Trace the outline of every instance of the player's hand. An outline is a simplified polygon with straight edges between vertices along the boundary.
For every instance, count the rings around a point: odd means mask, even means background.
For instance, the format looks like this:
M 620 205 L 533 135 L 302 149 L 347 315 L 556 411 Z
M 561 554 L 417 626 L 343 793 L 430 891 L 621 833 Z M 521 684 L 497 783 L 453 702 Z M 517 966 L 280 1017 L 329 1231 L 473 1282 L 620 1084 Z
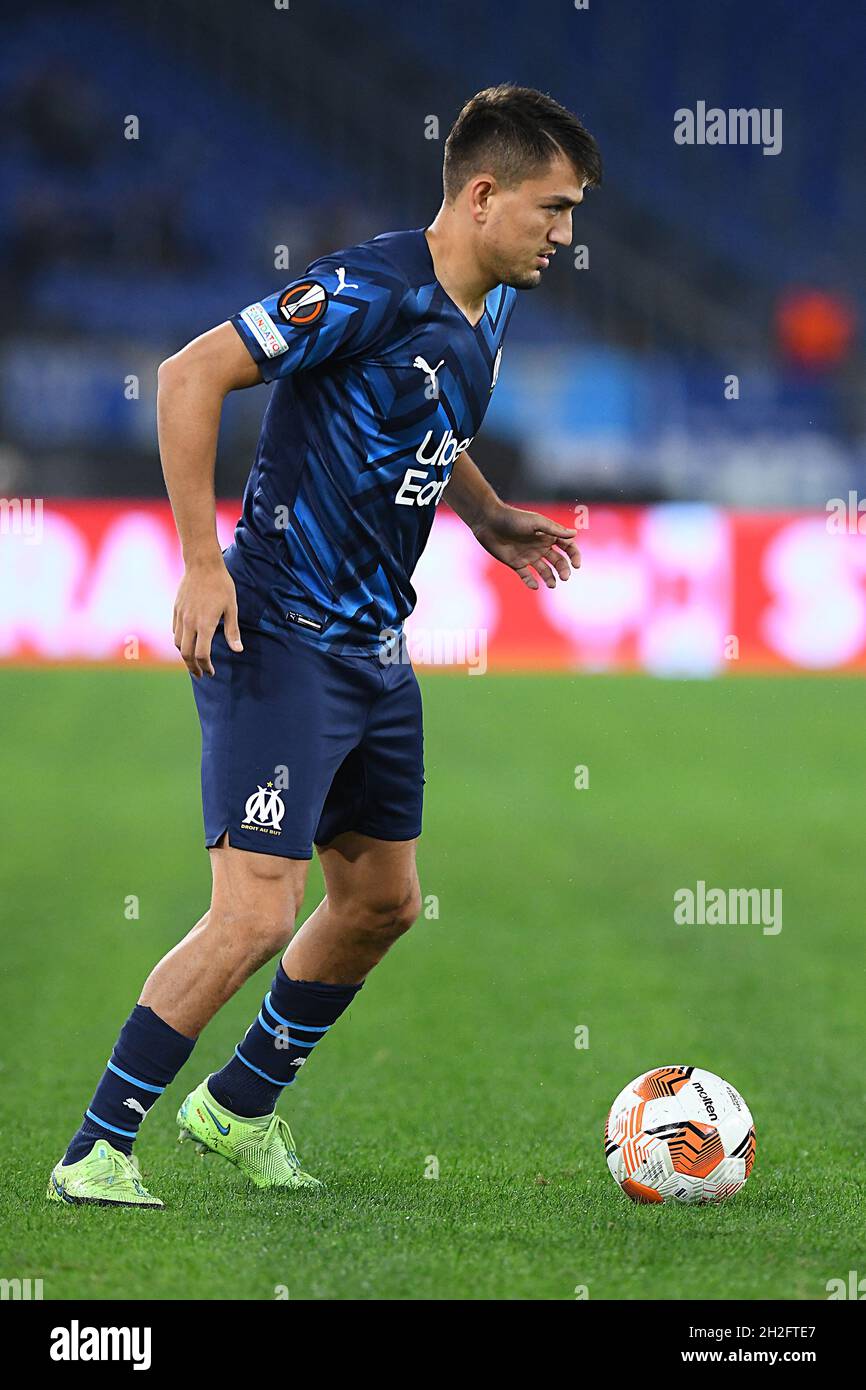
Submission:
M 215 558 L 188 565 L 180 584 L 174 606 L 173 621 L 174 642 L 192 676 L 196 679 L 203 674 L 214 675 L 211 657 L 211 645 L 215 630 L 222 618 L 226 641 L 233 651 L 241 652 L 243 648 L 239 633 L 237 600 L 234 582 L 220 554 Z
M 503 505 L 493 516 L 475 528 L 475 535 L 483 547 L 498 560 L 515 570 L 522 582 L 531 590 L 538 590 L 538 577 L 550 589 L 556 588 L 557 580 L 567 581 L 572 569 L 580 568 L 580 553 L 574 539 L 576 532 L 540 514 Z

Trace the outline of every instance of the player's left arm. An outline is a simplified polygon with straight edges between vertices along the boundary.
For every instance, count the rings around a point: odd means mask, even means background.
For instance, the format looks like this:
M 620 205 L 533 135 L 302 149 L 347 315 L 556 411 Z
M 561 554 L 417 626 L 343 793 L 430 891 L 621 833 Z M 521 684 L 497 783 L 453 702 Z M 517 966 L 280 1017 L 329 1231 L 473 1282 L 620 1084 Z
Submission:
M 555 588 L 558 578 L 567 581 L 572 570 L 580 567 L 580 554 L 574 539 L 576 532 L 538 513 L 512 507 L 501 500 L 464 450 L 456 459 L 450 478 L 446 496 L 450 506 L 472 530 L 481 545 L 498 560 L 512 568 L 529 590 L 539 589 L 537 575 L 548 588 Z

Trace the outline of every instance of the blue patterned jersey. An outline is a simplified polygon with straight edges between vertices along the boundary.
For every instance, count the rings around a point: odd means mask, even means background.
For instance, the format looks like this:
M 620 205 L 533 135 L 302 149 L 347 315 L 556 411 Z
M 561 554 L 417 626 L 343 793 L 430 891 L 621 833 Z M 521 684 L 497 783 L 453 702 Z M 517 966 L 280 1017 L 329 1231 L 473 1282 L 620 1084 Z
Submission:
M 378 649 L 384 632 L 398 633 L 417 598 L 410 582 L 457 457 L 468 447 L 480 427 L 497 378 L 504 336 L 517 291 L 500 285 L 487 294 L 484 315 L 474 328 L 437 280 L 424 230 L 392 232 L 313 262 L 302 277 L 231 319 L 266 381 L 274 383 L 234 540 L 224 556 L 237 587 L 241 620 L 274 630 L 292 623 L 327 648 L 353 654 Z

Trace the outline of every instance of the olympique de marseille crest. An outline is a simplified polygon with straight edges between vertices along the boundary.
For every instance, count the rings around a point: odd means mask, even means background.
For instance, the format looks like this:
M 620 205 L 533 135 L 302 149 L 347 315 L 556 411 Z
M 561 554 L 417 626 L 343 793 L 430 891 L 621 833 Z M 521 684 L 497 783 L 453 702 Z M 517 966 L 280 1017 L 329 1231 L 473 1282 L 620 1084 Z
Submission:
M 279 832 L 285 811 L 285 807 L 279 791 L 271 781 L 264 787 L 259 785 L 254 793 L 249 796 L 245 804 L 244 826 L 254 826 Z

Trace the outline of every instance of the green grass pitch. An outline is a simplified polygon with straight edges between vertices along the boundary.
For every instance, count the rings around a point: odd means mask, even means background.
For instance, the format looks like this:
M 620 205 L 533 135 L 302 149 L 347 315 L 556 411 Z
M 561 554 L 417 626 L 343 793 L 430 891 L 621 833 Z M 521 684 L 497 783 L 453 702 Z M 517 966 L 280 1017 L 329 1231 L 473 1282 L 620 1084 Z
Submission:
M 805 678 L 667 682 L 627 676 L 424 676 L 428 786 L 421 889 L 439 916 L 423 917 L 374 974 L 284 1103 L 306 1164 L 327 1183 L 321 1197 L 254 1191 L 227 1165 L 178 1147 L 173 1114 L 188 1088 L 223 1061 L 255 1012 L 271 970 L 251 981 L 206 1030 L 190 1063 L 148 1119 L 137 1147 L 147 1182 L 168 1203 L 165 1213 L 58 1208 L 43 1201 L 48 1171 L 64 1149 L 148 969 L 205 910 L 210 876 L 200 828 L 197 721 L 183 672 L 0 671 L 4 737 L 1 897 L 3 905 L 2 1276 L 43 1278 L 45 1298 L 273 1299 L 281 1288 L 293 1299 L 571 1299 L 582 1285 L 592 1298 L 824 1298 L 827 1280 L 866 1270 L 862 1042 L 866 1003 L 863 939 L 863 685 L 857 681 Z M 721 1208 L 633 1207 L 608 1175 L 600 1143 L 605 1112 L 618 1090 L 643 1069 L 676 1061 L 716 1070 L 743 1092 L 758 1124 L 757 1165 L 744 1191 Z M 701 879 L 713 886 L 782 888 L 784 921 L 777 937 L 754 926 L 675 926 L 673 891 Z M 574 788 L 575 766 L 589 768 L 589 788 Z M 316 902 L 321 880 L 314 865 L 306 907 Z M 129 894 L 140 900 L 137 921 L 123 912 Z M 589 1048 L 575 1048 L 575 1028 L 589 1029 Z

